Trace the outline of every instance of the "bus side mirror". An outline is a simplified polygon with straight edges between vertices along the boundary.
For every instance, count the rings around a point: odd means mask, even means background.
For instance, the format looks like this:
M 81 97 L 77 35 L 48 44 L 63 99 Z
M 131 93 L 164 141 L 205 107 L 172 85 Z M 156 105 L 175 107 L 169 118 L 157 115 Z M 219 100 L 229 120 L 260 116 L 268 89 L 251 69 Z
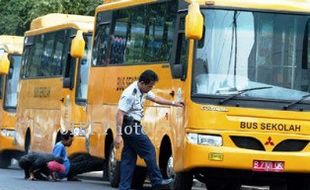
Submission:
M 78 30 L 76 35 L 72 41 L 71 45 L 70 54 L 72 57 L 77 58 L 82 58 L 84 54 L 85 46 L 85 42 L 83 36 L 83 32 L 80 30 Z
M 0 58 L 0 74 L 5 75 L 7 75 L 9 71 L 10 63 L 9 58 L 8 60 L 8 55 L 9 54 L 5 53 L 1 55 Z
M 193 1 L 189 6 L 188 13 L 186 17 L 185 30 L 186 37 L 189 39 L 198 40 L 199 40 L 202 38 L 203 32 L 203 25 L 204 19 L 200 11 L 200 9 L 199 4 L 195 1 Z

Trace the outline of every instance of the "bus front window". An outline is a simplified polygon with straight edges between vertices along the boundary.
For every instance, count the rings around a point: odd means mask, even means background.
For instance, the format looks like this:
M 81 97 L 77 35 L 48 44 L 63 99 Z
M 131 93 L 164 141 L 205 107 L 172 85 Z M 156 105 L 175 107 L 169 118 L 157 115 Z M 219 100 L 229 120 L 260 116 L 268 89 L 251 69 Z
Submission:
M 20 75 L 21 60 L 21 56 L 19 55 L 13 55 L 10 60 L 11 61 L 10 66 L 9 72 L 7 76 L 6 86 L 5 95 L 4 107 L 8 109 L 16 109 L 17 103 L 17 88 Z
M 283 101 L 284 100 L 290 101 L 299 99 L 310 92 L 310 65 L 308 61 L 308 45 L 308 24 L 309 16 L 277 13 L 257 12 L 229 10 L 203 9 L 202 12 L 205 18 L 205 24 L 204 39 L 198 42 L 196 53 L 196 58 L 194 62 L 193 79 L 193 95 L 228 96 L 244 89 L 263 87 L 269 86 L 270 88 L 246 92 L 240 95 L 244 98 L 254 98 Z
M 91 56 L 91 35 L 87 35 L 86 38 L 86 45 L 84 55 L 80 63 L 79 69 L 79 73 L 77 81 L 77 87 L 76 96 L 76 100 L 79 102 L 86 102 L 87 98 L 88 78 L 88 72 L 90 64 Z

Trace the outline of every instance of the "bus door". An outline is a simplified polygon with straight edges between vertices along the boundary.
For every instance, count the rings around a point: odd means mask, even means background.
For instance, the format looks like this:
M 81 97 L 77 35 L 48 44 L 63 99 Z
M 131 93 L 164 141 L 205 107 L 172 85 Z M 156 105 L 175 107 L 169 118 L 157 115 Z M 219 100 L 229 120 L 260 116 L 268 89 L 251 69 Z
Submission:
M 3 111 L 3 105 L 2 107 L 3 103 L 3 84 L 4 76 L 0 75 L 0 113 L 4 112 Z M 2 117 L 3 117 L 1 113 L 0 115 L 0 121 L 3 121 Z
M 69 129 L 72 130 L 75 136 L 76 137 L 72 146 L 68 148 L 68 153 L 73 155 L 76 151 L 83 152 L 89 152 L 89 145 L 87 137 L 89 133 L 86 110 L 87 105 L 88 81 L 88 76 L 90 64 L 91 55 L 91 51 L 92 33 L 88 33 L 84 35 L 84 39 L 86 43 L 85 46 L 84 56 L 76 66 L 75 68 L 76 72 L 75 89 L 73 90 L 75 103 L 74 101 L 72 101 L 71 118 L 70 120 Z M 65 107 L 68 105 L 64 104 L 65 111 L 70 111 Z M 66 112 L 65 115 L 69 115 Z

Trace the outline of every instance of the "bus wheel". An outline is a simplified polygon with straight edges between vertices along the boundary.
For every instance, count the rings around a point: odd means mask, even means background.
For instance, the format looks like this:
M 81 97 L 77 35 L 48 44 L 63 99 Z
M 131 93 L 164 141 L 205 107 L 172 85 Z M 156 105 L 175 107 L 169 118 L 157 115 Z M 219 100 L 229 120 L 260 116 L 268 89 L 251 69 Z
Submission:
M 193 176 L 191 172 L 177 172 L 175 176 L 174 185 L 173 189 L 176 190 L 191 190 L 192 188 L 193 180 Z
M 143 189 L 143 186 L 146 178 L 147 172 L 147 171 L 146 167 L 144 167 L 136 166 L 134 173 L 134 175 L 132 181 L 131 188 L 134 189 Z
M 11 162 L 11 157 L 8 156 L 4 154 L 0 154 L 0 168 L 8 168 L 10 166 Z
M 116 160 L 115 155 L 115 151 L 114 146 L 115 145 L 111 144 L 110 152 L 109 154 L 108 165 L 107 169 L 109 181 L 110 181 L 110 185 L 115 188 L 117 188 L 119 186 L 120 176 L 120 162 Z
M 175 174 L 173 166 L 173 158 L 174 157 L 170 156 L 167 162 L 166 169 L 167 178 L 171 178 L 174 179 L 176 174 Z

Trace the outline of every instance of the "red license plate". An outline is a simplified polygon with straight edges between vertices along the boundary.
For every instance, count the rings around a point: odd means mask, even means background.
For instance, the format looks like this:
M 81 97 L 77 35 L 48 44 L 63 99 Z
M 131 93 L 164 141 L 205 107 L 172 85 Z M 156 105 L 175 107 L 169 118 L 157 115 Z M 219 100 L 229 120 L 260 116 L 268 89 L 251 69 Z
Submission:
M 284 161 L 273 161 L 259 160 L 255 160 L 253 161 L 253 165 L 252 167 L 253 171 L 266 172 L 283 172 L 285 167 L 284 166 Z

